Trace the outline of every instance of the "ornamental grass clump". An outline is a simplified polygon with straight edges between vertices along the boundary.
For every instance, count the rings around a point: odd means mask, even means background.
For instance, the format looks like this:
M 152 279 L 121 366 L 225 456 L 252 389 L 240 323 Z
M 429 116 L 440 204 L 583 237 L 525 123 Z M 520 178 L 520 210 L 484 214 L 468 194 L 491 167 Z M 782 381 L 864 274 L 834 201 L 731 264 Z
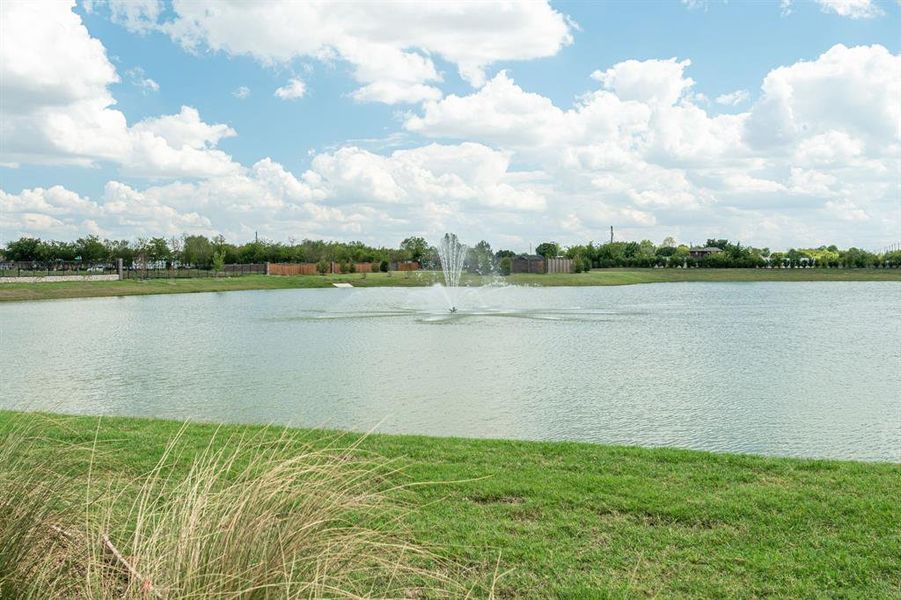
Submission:
M 447 574 L 453 571 L 438 558 L 404 541 L 401 523 L 403 508 L 388 498 L 398 471 L 392 463 L 363 452 L 355 445 L 304 443 L 287 433 L 274 441 L 257 433 L 223 439 L 215 435 L 199 450 L 182 443 L 181 433 L 169 443 L 155 467 L 139 476 L 120 474 L 96 443 L 72 465 L 72 458 L 45 457 L 36 461 L 29 451 L 27 430 L 6 436 L 0 448 L 0 598 L 216 598 L 427 597 L 468 595 Z M 60 447 L 60 456 L 79 454 L 68 447 Z

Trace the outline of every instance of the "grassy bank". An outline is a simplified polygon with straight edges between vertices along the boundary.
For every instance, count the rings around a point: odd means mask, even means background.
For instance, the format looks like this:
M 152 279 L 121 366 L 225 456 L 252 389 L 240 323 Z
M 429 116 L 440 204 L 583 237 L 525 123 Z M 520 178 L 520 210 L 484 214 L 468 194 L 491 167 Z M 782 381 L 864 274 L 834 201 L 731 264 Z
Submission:
M 896 515 L 901 494 L 901 465 L 799 460 L 716 454 L 666 449 L 641 449 L 569 443 L 544 443 L 372 435 L 353 452 L 377 454 L 395 460 L 401 471 L 388 476 L 392 483 L 414 484 L 391 491 L 396 502 L 411 509 L 404 519 L 412 541 L 461 566 L 462 583 L 477 590 L 497 572 L 506 573 L 494 583 L 498 597 L 606 598 L 611 597 L 837 597 L 896 598 L 901 582 L 901 532 Z M 114 418 L 40 417 L 40 441 L 28 459 L 38 461 L 44 449 L 61 443 L 71 457 L 93 452 L 93 460 L 71 468 L 75 483 L 87 477 L 89 466 L 95 487 L 113 476 L 138 475 L 150 471 L 181 424 L 166 421 Z M 205 451 L 216 426 L 191 424 L 182 435 L 179 469 L 187 470 L 192 454 Z M 279 431 L 226 426 L 218 430 L 217 441 L 230 433 L 251 431 L 275 439 Z M 312 444 L 334 443 L 334 434 L 301 432 Z M 0 412 L 0 435 L 21 415 Z
M 347 282 L 356 287 L 398 287 L 431 285 L 441 280 L 440 274 L 433 272 L 393 273 L 379 273 L 319 276 L 290 276 L 284 277 L 255 275 L 227 278 L 170 279 L 41 283 L 0 283 L 0 301 L 9 301 L 156 294 L 212 292 L 265 289 L 327 288 L 338 282 Z M 869 269 L 804 269 L 782 270 L 732 269 L 604 269 L 578 274 L 554 274 L 542 275 L 518 274 L 502 278 L 466 275 L 463 279 L 463 285 L 479 285 L 500 281 L 518 285 L 553 286 L 603 286 L 674 282 L 741 282 L 774 281 L 901 281 L 901 270 Z

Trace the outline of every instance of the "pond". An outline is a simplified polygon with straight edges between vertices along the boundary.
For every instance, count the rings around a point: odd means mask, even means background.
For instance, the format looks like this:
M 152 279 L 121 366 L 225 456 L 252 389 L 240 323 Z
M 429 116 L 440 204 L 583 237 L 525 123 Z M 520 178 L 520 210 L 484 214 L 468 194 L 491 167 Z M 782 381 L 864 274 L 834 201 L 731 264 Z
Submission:
M 4 355 L 0 375 L 0 407 L 102 415 L 126 415 L 214 421 L 269 423 L 447 436 L 583 441 L 795 456 L 900 461 L 901 457 L 901 285 L 892 282 L 794 283 L 677 283 L 616 287 L 504 287 L 456 290 L 458 311 L 451 314 L 442 288 L 317 289 L 212 293 L 8 303 L 0 304 L 0 341 Z

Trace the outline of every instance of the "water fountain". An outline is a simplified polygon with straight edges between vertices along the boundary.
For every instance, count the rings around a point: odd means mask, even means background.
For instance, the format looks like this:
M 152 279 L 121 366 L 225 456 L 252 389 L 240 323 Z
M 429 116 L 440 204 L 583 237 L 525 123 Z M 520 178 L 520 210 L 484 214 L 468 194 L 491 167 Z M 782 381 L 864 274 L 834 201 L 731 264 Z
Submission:
M 446 233 L 438 245 L 438 251 L 439 259 L 443 273 L 445 284 L 449 294 L 449 310 L 453 313 L 457 311 L 456 303 L 452 300 L 453 289 L 459 287 L 460 280 L 467 252 L 466 246 L 460 242 L 455 234 Z

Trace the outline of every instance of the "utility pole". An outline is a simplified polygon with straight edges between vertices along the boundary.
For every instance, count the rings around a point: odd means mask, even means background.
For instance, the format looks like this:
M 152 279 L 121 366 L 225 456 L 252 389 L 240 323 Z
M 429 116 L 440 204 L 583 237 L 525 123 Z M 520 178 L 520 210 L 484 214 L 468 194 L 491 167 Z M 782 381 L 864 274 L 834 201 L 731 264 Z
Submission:
M 255 243 L 258 243 L 258 233 L 259 232 L 255 231 Z
M 614 229 L 612 225 L 610 228 L 610 243 L 611 245 L 614 241 Z

